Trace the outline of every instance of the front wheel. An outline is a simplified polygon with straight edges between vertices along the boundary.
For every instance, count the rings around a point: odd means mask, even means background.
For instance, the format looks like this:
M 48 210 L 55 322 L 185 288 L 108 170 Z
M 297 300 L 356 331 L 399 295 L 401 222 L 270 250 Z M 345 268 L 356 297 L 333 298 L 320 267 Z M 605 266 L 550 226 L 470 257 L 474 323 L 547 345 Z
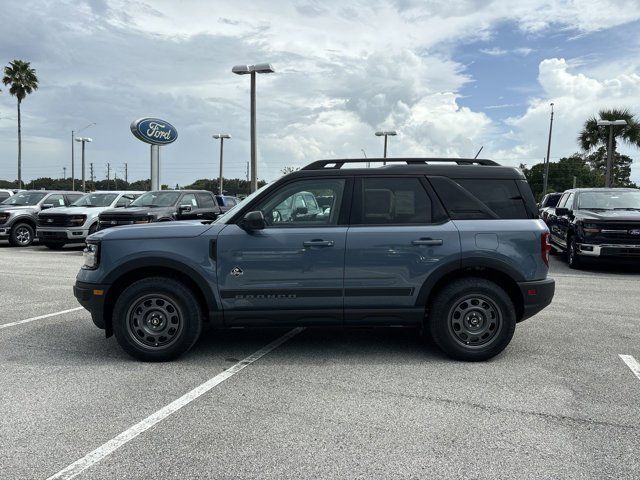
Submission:
M 438 292 L 431 303 L 427 320 L 430 334 L 437 346 L 446 354 L 454 359 L 470 361 L 482 361 L 492 358 L 504 350 L 511 340 L 515 331 L 516 319 L 515 307 L 506 292 L 494 282 L 480 278 L 467 278 L 454 281 Z
M 34 228 L 27 223 L 18 223 L 11 228 L 11 233 L 9 239 L 10 245 L 17 247 L 26 247 L 32 244 L 34 239 Z
M 569 245 L 567 251 L 567 262 L 569 267 L 573 269 L 580 269 L 582 265 L 582 260 L 579 256 L 578 251 L 578 247 L 574 237 L 572 236 L 570 240 Z
M 202 328 L 202 318 L 200 306 L 192 291 L 180 281 L 162 277 L 153 277 L 132 283 L 117 299 L 113 314 L 113 331 L 120 346 L 128 353 L 139 360 L 148 361 L 168 361 L 176 358 L 190 349 L 199 338 Z

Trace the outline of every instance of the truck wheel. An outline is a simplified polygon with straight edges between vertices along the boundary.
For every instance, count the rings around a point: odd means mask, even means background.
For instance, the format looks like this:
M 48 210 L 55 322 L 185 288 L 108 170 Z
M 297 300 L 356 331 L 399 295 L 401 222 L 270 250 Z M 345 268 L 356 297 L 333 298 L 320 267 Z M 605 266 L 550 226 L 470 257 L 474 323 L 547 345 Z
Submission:
M 95 222 L 95 223 L 91 225 L 88 232 L 88 236 L 93 234 L 96 233 L 96 232 L 98 228 L 98 222 Z
M 578 249 L 577 245 L 575 241 L 575 237 L 572 236 L 570 240 L 568 248 L 566 253 L 567 263 L 570 268 L 575 269 L 580 269 L 582 265 L 582 260 L 577 253 Z
M 12 227 L 11 232 L 9 239 L 10 244 L 15 247 L 26 247 L 32 244 L 34 239 L 34 230 L 32 226 L 27 223 L 18 223 Z
M 181 282 L 162 277 L 152 277 L 135 282 L 126 288 L 118 298 L 113 311 L 112 324 L 115 337 L 122 348 L 133 357 L 145 361 L 168 361 L 176 358 L 190 349 L 198 339 L 202 329 L 201 310 L 198 302 L 192 291 Z
M 512 339 L 516 323 L 516 312 L 512 301 L 505 291 L 493 282 L 480 278 L 467 278 L 454 281 L 438 292 L 429 307 L 428 328 L 432 339 L 443 352 L 454 359 L 469 361 L 481 361 L 489 359 L 503 351 Z
M 48 248 L 52 250 L 61 250 L 64 246 L 65 244 L 61 242 L 40 242 Z

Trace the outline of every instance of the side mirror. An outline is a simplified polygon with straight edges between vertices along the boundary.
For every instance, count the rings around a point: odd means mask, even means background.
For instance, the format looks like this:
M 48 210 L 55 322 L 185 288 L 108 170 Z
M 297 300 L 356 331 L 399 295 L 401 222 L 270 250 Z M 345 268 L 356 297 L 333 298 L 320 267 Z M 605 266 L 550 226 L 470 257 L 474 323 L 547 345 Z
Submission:
M 295 214 L 298 215 L 307 215 L 308 213 L 308 209 L 305 207 L 297 207 L 295 211 Z
M 557 216 L 565 216 L 570 214 L 570 210 L 568 208 L 562 207 L 557 207 L 555 210 L 556 217 Z
M 258 230 L 262 230 L 266 227 L 266 223 L 262 211 L 251 211 L 246 214 L 243 218 L 240 225 L 242 228 L 248 231 Z
M 42 205 L 41 208 L 42 209 L 44 210 L 45 209 L 53 208 L 54 206 L 55 205 L 50 203 L 46 203 Z
M 192 208 L 192 206 L 187 204 L 188 205 L 180 205 L 178 210 L 180 214 L 191 212 Z

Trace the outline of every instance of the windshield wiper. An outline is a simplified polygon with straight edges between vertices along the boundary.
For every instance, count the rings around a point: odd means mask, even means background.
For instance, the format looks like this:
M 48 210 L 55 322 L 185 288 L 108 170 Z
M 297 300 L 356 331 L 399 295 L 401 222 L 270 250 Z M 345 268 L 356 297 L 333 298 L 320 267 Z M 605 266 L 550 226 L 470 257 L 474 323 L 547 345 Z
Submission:
M 614 210 L 631 210 L 636 211 L 640 210 L 640 208 L 634 207 L 618 207 L 613 209 Z

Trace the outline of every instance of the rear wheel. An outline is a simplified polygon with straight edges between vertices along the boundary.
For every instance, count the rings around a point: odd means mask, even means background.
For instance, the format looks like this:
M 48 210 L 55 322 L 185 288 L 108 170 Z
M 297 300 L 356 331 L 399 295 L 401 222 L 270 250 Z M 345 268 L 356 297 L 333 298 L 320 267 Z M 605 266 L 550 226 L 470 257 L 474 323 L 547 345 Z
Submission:
M 506 292 L 495 283 L 481 278 L 467 278 L 455 281 L 438 292 L 430 305 L 428 319 L 429 332 L 436 345 L 449 356 L 456 359 L 470 361 L 480 361 L 490 359 L 504 350 L 511 340 L 515 331 L 516 319 L 515 307 Z
M 168 278 L 154 277 L 135 282 L 124 291 L 117 300 L 114 308 L 112 324 L 117 341 L 124 350 L 135 358 L 145 361 L 165 361 L 175 359 L 192 347 L 200 336 L 202 325 L 200 306 L 192 291 L 182 283 Z
M 34 239 L 34 228 L 27 223 L 18 223 L 11 228 L 11 233 L 9 237 L 9 241 L 12 246 L 19 247 L 26 247 L 32 244 Z

